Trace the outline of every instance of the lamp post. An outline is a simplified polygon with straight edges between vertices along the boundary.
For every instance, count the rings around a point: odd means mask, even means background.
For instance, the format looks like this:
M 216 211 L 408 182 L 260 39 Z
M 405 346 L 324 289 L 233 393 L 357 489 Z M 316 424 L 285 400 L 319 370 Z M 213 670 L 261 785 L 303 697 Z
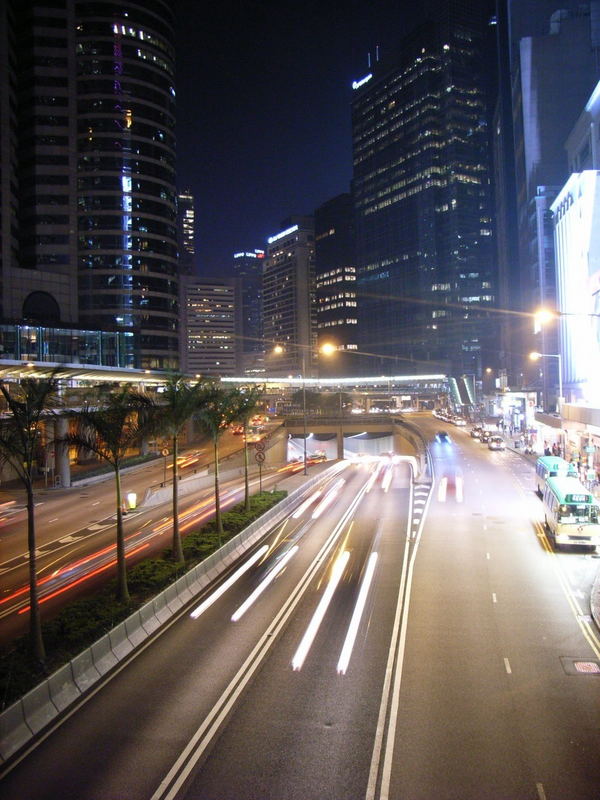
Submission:
M 301 355 L 301 369 L 302 391 L 303 434 L 303 474 L 307 476 L 307 421 L 306 398 L 306 347 L 302 345 L 293 345 L 300 349 Z M 285 348 L 279 344 L 274 346 L 273 353 L 279 355 L 285 352 Z
M 543 357 L 547 358 L 549 357 L 558 359 L 558 371 L 559 393 L 557 405 L 557 411 L 560 415 L 563 394 L 562 389 L 562 359 L 561 354 L 553 354 L 536 352 L 532 352 L 529 356 L 531 360 L 535 361 Z

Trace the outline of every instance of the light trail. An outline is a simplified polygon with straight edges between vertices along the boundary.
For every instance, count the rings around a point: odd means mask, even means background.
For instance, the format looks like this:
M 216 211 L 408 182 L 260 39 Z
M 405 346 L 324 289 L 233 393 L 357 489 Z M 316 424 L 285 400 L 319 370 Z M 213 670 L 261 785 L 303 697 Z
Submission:
M 321 496 L 322 490 L 319 489 L 307 498 L 298 508 L 291 516 L 296 519 L 301 516 L 306 510 L 317 498 Z
M 312 519 L 317 519 L 327 508 L 334 500 L 345 483 L 345 479 L 340 478 L 327 493 L 313 512 Z
M 369 558 L 357 600 L 337 666 L 337 670 L 338 674 L 345 674 L 347 670 L 362 616 L 378 558 L 378 554 L 374 551 Z
M 292 668 L 296 671 L 301 669 L 306 658 L 336 589 L 338 585 L 350 556 L 350 551 L 344 551 L 335 561 L 331 576 L 327 587 L 320 601 L 306 630 L 292 661 Z
M 438 489 L 438 497 L 437 495 L 438 502 L 445 502 L 447 493 L 447 477 L 444 476 L 440 481 Z
M 41 604 L 71 589 L 87 580 L 117 564 L 117 560 L 115 559 L 110 562 L 94 570 L 71 582 L 59 589 L 40 598 L 38 602 Z M 125 557 L 128 558 L 149 546 L 146 543 L 127 553 Z M 19 610 L 18 614 L 26 613 L 30 608 L 29 604 Z
M 246 572 L 257 562 L 268 549 L 268 545 L 264 545 L 257 551 L 239 568 L 205 600 L 189 614 L 195 620 L 218 599 L 223 594 Z
M 272 582 L 275 578 L 284 568 L 294 555 L 295 555 L 299 548 L 296 544 L 288 551 L 268 574 L 265 578 L 234 613 L 230 619 L 236 623 Z
M 382 485 L 383 491 L 387 493 L 391 484 L 393 474 L 391 464 L 385 470 L 382 480 Z

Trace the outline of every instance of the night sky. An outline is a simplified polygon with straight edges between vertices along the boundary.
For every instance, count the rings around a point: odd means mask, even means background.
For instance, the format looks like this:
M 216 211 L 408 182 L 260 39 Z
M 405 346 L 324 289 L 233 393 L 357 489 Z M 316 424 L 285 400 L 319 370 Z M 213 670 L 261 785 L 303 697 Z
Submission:
M 196 199 L 196 265 L 201 275 L 221 274 L 229 267 L 233 252 L 264 247 L 266 237 L 280 230 L 280 221 L 292 214 L 311 214 L 319 204 L 349 189 L 351 174 L 351 131 L 350 120 L 351 82 L 368 72 L 367 54 L 379 46 L 382 57 L 417 20 L 400 10 L 413 7 L 413 2 L 332 2 L 328 0 L 308 0 L 302 3 L 282 2 L 201 2 L 197 0 L 175 0 L 177 15 L 178 189 L 190 188 Z

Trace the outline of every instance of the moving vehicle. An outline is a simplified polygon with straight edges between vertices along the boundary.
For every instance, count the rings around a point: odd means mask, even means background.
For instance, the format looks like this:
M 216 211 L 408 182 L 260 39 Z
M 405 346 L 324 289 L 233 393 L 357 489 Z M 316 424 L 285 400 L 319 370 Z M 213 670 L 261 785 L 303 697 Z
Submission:
M 505 450 L 505 442 L 501 435 L 491 435 L 487 443 L 490 450 Z
M 590 547 L 597 547 L 600 543 L 599 510 L 596 499 L 575 477 L 556 476 L 547 478 L 542 497 L 545 523 L 548 534 L 555 546 L 567 544 Z
M 492 436 L 493 435 L 490 431 L 486 430 L 482 430 L 479 437 L 479 441 L 484 444 L 487 444 Z
M 436 441 L 440 443 L 450 443 L 450 438 L 449 434 L 445 431 L 438 431 L 435 436 Z
M 557 456 L 542 456 L 537 459 L 536 466 L 536 492 L 542 497 L 546 482 L 549 477 L 568 476 L 577 478 L 578 474 L 575 465 Z
M 472 438 L 479 439 L 483 430 L 481 426 L 475 426 L 470 430 L 470 435 Z

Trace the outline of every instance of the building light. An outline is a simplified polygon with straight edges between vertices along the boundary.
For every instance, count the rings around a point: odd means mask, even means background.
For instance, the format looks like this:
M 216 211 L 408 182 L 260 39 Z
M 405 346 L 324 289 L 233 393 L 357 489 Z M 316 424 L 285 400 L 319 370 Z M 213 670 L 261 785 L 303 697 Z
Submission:
M 373 77 L 372 73 L 369 73 L 369 74 L 365 76 L 361 79 L 353 81 L 352 84 L 352 89 L 355 90 L 359 88 L 368 82 Z
M 299 226 L 296 224 L 285 230 L 275 235 L 268 238 L 267 241 L 270 245 L 271 244 L 280 239 L 298 230 Z

